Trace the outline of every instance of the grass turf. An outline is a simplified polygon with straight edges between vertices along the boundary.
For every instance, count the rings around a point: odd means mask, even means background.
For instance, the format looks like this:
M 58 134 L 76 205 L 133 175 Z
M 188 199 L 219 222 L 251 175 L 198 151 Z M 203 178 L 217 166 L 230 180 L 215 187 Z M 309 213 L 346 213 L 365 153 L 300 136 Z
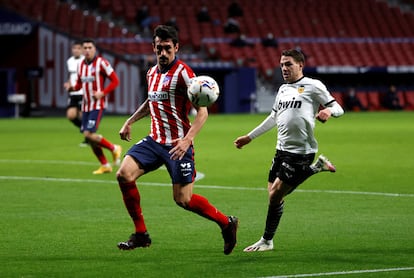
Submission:
M 267 115 L 212 115 L 195 141 L 197 170 L 206 176 L 196 183 L 195 192 L 205 196 L 224 213 L 237 215 L 241 222 L 238 235 L 238 245 L 230 256 L 223 255 L 220 230 L 215 224 L 174 205 L 168 174 L 162 169 L 144 176 L 139 182 L 145 219 L 154 244 L 149 248 L 124 252 L 116 249 L 116 243 L 127 238 L 134 229 L 124 207 L 114 174 L 95 176 L 90 173 L 99 166 L 90 149 L 77 147 L 83 139 L 65 118 L 0 119 L 0 246 L 0 277 L 255 277 L 336 272 L 344 271 L 354 277 L 413 277 L 414 270 L 408 270 L 352 274 L 351 271 L 414 267 L 414 190 L 412 184 L 414 178 L 413 143 L 414 134 L 413 113 L 406 112 L 396 113 L 350 113 L 322 124 L 318 123 L 315 132 L 322 152 L 336 164 L 337 174 L 322 173 L 312 177 L 286 199 L 285 212 L 275 239 L 275 251 L 250 254 L 241 252 L 244 247 L 258 240 L 263 230 L 267 206 L 266 180 L 275 145 L 276 131 L 262 135 L 240 151 L 231 144 L 237 136 L 248 132 Z M 105 116 L 99 131 L 115 143 L 121 144 L 126 151 L 132 143 L 119 141 L 117 133 L 126 117 Z M 148 133 L 149 121 L 145 119 L 133 126 L 133 137 L 136 142 Z

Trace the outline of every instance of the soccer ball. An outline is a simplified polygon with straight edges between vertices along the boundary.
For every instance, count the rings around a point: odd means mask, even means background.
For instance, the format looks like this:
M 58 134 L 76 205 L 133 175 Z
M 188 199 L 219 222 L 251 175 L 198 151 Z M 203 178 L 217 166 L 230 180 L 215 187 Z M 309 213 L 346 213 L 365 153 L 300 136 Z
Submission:
M 214 79 L 208 76 L 202 75 L 204 76 L 199 76 L 192 78 L 189 86 L 187 92 L 188 97 L 193 104 L 197 106 L 206 107 L 212 105 L 217 99 L 220 93 L 218 84 Z

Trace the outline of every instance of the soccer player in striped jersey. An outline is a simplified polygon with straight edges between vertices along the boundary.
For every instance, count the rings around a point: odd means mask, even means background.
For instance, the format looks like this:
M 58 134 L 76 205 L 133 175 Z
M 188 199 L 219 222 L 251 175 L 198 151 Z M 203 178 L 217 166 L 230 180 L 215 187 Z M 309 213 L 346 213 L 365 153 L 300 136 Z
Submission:
M 305 77 L 303 73 L 305 58 L 302 52 L 294 49 L 282 52 L 280 63 L 283 77 L 286 82 L 278 90 L 272 111 L 264 121 L 246 135 L 237 138 L 234 143 L 237 148 L 241 148 L 259 136 L 276 126 L 278 131 L 275 156 L 273 159 L 268 178 L 269 203 L 264 233 L 260 240 L 244 249 L 245 252 L 268 251 L 273 249 L 273 238 L 283 213 L 284 197 L 292 192 L 309 177 L 316 173 L 323 171 L 336 172 L 335 166 L 325 157 L 321 154 L 313 165 L 312 163 L 318 150 L 318 145 L 314 136 L 315 118 L 323 122 L 327 121 L 331 116 L 338 117 L 344 113 L 342 107 L 336 102 L 323 83 L 318 80 Z M 324 108 L 319 110 L 320 105 Z
M 104 58 L 97 55 L 95 41 L 91 39 L 85 39 L 82 43 L 83 52 L 85 57 L 78 67 L 78 77 L 75 86 L 67 85 L 65 87 L 69 92 L 74 91 L 83 90 L 82 110 L 83 115 L 82 120 L 81 131 L 91 146 L 94 153 L 102 165 L 96 170 L 92 174 L 100 174 L 112 172 L 112 166 L 108 161 L 103 151 L 103 148 L 108 149 L 112 154 L 114 165 L 120 165 L 121 146 L 113 144 L 101 135 L 96 133 L 102 118 L 107 101 L 106 96 L 114 90 L 119 84 L 119 80 L 117 75 L 108 61 Z M 105 88 L 104 84 L 107 77 L 111 81 Z
M 208 118 L 208 112 L 206 107 L 196 107 L 197 113 L 191 125 L 188 117 L 192 104 L 186 94 L 191 78 L 196 75 L 189 66 L 176 57 L 179 47 L 177 30 L 171 26 L 161 25 L 155 28 L 153 36 L 153 49 L 158 63 L 147 71 L 148 98 L 125 122 L 120 131 L 121 139 L 130 141 L 132 124 L 148 115 L 151 117 L 150 134 L 131 147 L 125 156 L 117 173 L 117 177 L 125 205 L 135 227 L 135 231 L 126 242 L 118 242 L 118 249 L 129 250 L 139 247 L 148 247 L 151 243 L 151 239 L 147 231 L 142 212 L 139 192 L 135 181 L 143 175 L 165 165 L 171 177 L 174 202 L 181 207 L 217 223 L 221 229 L 224 242 L 224 251 L 226 255 L 231 253 L 236 243 L 236 234 L 238 223 L 237 217 L 225 215 L 217 209 L 204 197 L 197 194 L 193 194 L 193 190 L 196 173 L 194 159 L 194 152 L 193 141 Z

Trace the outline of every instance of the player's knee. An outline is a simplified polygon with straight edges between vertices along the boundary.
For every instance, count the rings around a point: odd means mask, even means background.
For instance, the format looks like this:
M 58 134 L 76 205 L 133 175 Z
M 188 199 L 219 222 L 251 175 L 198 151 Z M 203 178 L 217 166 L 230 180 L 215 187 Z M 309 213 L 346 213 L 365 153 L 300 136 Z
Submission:
M 130 175 L 125 171 L 121 168 L 117 171 L 116 176 L 117 180 L 122 183 L 123 182 L 127 182 L 131 180 Z
M 67 119 L 72 120 L 76 119 L 77 118 L 77 114 L 76 111 L 68 110 L 67 111 L 66 115 Z
M 188 209 L 189 207 L 189 202 L 191 201 L 184 198 L 179 198 L 175 197 L 174 200 L 177 205 L 185 209 Z

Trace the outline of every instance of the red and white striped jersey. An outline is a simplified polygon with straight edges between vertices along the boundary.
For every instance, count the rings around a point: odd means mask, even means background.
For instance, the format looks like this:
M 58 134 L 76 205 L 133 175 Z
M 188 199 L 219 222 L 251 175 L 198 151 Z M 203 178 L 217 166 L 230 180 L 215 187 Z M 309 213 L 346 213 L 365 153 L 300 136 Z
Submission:
M 99 100 L 94 99 L 93 94 L 96 91 L 103 91 L 105 95 L 109 93 L 115 89 L 119 82 L 118 78 L 112 67 L 108 61 L 102 57 L 96 56 L 92 61 L 88 63 L 85 59 L 80 63 L 78 70 L 78 79 L 76 84 L 75 89 L 82 88 L 83 92 L 82 111 L 87 112 L 91 111 L 96 110 L 104 109 L 107 103 L 105 96 Z M 107 77 L 111 80 L 111 84 L 104 88 L 104 84 Z
M 188 116 L 192 106 L 192 104 L 187 96 L 187 88 L 190 83 L 190 79 L 196 76 L 190 67 L 180 60 L 176 59 L 166 70 L 159 71 L 157 66 L 153 66 L 147 73 L 148 95 L 151 119 L 151 127 L 150 136 L 158 143 L 166 145 L 171 145 L 172 141 L 179 138 L 183 138 L 187 133 L 191 126 Z

